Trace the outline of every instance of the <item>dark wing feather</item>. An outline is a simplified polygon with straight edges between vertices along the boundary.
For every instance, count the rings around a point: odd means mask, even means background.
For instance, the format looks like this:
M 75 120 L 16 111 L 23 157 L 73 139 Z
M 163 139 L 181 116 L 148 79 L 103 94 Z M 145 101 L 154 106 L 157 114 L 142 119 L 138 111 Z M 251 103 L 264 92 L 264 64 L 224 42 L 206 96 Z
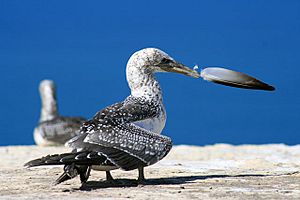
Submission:
M 106 156 L 102 154 L 98 154 L 97 152 L 85 151 L 81 152 L 75 152 L 60 154 L 48 155 L 44 157 L 38 159 L 32 160 L 24 165 L 26 167 L 32 167 L 44 165 L 68 165 L 73 163 L 77 165 L 89 165 L 87 166 L 94 165 L 100 165 L 98 164 L 104 165 L 115 166 L 110 162 L 108 161 Z
M 101 152 L 101 154 L 105 155 L 109 161 L 118 167 L 124 170 L 131 170 L 135 169 L 139 167 L 146 166 L 147 164 L 134 156 L 133 156 L 129 154 L 124 151 L 111 147 L 106 147 L 98 145 L 93 144 L 89 144 L 86 148 L 91 149 L 94 151 Z
M 93 151 L 100 152 L 105 155 L 109 160 L 117 166 L 125 170 L 130 170 L 135 169 L 142 166 L 146 166 L 154 163 L 163 158 L 170 150 L 172 146 L 171 140 L 167 137 L 158 135 L 159 134 L 150 133 L 147 131 L 138 127 L 134 127 L 132 130 L 135 128 L 139 129 L 141 131 L 133 131 L 133 134 L 128 134 L 128 137 L 124 134 L 126 130 L 122 128 L 124 130 L 117 133 L 117 135 L 112 135 L 109 131 L 98 135 L 98 132 L 88 134 L 86 133 L 78 136 L 72 139 L 68 144 L 69 147 L 83 149 L 87 151 Z M 139 145 L 131 145 L 135 137 L 138 141 Z M 115 140 L 120 142 L 117 144 L 112 144 L 107 141 L 109 140 Z M 161 149 L 154 149 L 150 147 L 159 146 L 159 143 L 163 144 Z M 88 137 L 94 138 L 91 142 L 87 142 L 83 140 L 89 140 Z M 151 137 L 152 143 L 147 143 L 147 138 Z M 98 138 L 103 136 L 107 137 L 103 139 Z M 106 138 L 110 136 L 113 138 Z M 162 139 L 157 139 L 156 137 L 160 138 Z M 133 146 L 136 149 L 132 149 Z
M 96 151 L 104 153 L 113 163 L 123 169 L 128 170 L 137 168 L 137 167 L 150 165 L 155 163 L 167 155 L 173 145 L 170 138 L 156 134 L 141 128 L 131 123 L 154 117 L 159 114 L 161 107 L 153 102 L 147 101 L 141 98 L 128 97 L 124 102 L 115 104 L 104 109 L 96 114 L 92 120 L 85 122 L 81 128 L 81 134 L 67 143 L 70 147 Z
M 143 98 L 128 97 L 124 102 L 121 102 L 105 108 L 97 113 L 92 120 L 90 120 L 84 123 L 81 128 L 81 132 L 89 132 L 99 130 L 104 127 L 109 126 L 117 126 L 121 124 L 124 124 L 132 122 L 141 121 L 149 118 L 154 117 L 159 114 L 160 108 L 158 105 L 152 102 L 144 100 Z
M 106 130 L 101 132 L 99 131 L 89 134 L 85 137 L 84 142 L 87 143 L 98 145 L 109 148 L 114 148 L 122 151 L 138 159 L 147 165 L 153 164 L 162 159 L 170 150 L 172 146 L 172 142 L 170 138 L 157 134 L 151 132 L 141 128 L 133 124 L 127 124 L 119 126 L 116 131 L 116 127 L 112 128 L 106 128 Z M 112 158 L 110 154 L 104 153 L 110 158 Z M 122 166 L 116 162 L 116 164 L 123 168 L 127 167 Z

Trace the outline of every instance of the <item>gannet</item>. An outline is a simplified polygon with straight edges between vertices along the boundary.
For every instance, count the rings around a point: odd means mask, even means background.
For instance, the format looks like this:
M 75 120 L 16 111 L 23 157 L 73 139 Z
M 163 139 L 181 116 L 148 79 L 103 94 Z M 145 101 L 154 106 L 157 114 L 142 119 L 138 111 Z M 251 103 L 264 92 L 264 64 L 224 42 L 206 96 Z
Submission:
M 40 117 L 39 122 L 35 128 L 33 133 L 35 142 L 37 145 L 44 146 L 49 146 L 64 145 L 66 141 L 68 141 L 79 133 L 78 131 L 81 125 L 86 119 L 79 117 L 63 117 L 58 114 L 58 108 L 56 98 L 56 88 L 54 82 L 51 80 L 44 80 L 40 82 L 39 89 L 41 100 L 41 104 L 42 104 Z
M 144 167 L 154 164 L 166 156 L 172 148 L 172 142 L 170 138 L 160 134 L 165 126 L 166 118 L 166 112 L 163 104 L 163 100 L 161 88 L 155 76 L 155 72 L 171 72 L 178 73 L 197 78 L 202 77 L 208 80 L 218 82 L 223 82 L 220 80 L 216 81 L 218 77 L 224 78 L 225 83 L 229 81 L 226 73 L 222 73 L 216 77 L 212 76 L 221 70 L 211 72 L 212 77 L 209 77 L 210 73 L 199 73 L 195 70 L 191 69 L 176 61 L 166 53 L 156 48 L 147 48 L 135 52 L 129 59 L 126 68 L 126 77 L 131 93 L 125 100 L 107 107 L 100 111 L 90 120 L 86 122 L 81 126 L 79 135 L 68 141 L 67 145 L 74 150 L 70 153 L 51 155 L 33 160 L 25 164 L 26 167 L 33 167 L 43 165 L 64 165 L 64 173 L 54 182 L 57 184 L 80 175 L 80 179 L 82 183 L 86 182 L 90 174 L 91 169 L 106 171 L 106 180 L 113 180 L 110 171 L 116 169 L 129 170 L 138 169 L 138 181 L 141 182 L 145 181 L 144 174 Z M 232 86 L 243 84 L 248 85 L 244 78 L 240 80 L 233 80 Z M 255 79 L 251 79 L 259 85 L 262 83 Z

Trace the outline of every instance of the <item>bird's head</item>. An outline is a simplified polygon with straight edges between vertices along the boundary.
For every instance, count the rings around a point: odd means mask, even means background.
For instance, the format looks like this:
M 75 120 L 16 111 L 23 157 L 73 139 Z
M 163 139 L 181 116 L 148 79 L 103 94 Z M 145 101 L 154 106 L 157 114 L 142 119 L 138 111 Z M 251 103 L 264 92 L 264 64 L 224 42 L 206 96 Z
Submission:
M 171 57 L 167 54 L 161 50 L 156 48 L 145 48 L 134 53 L 130 58 L 128 62 L 127 66 L 131 66 L 138 67 L 144 71 L 152 73 L 159 72 L 171 72 L 178 73 L 197 78 L 201 77 L 200 76 L 200 74 L 196 71 L 176 61 Z
M 39 89 L 40 93 L 42 98 L 47 98 L 49 96 L 55 96 L 55 85 L 53 81 L 51 80 L 44 80 L 40 82 Z
M 127 77 L 130 85 L 138 85 L 143 81 L 139 80 L 139 74 L 152 74 L 156 72 L 173 72 L 182 74 L 196 78 L 202 77 L 206 80 L 214 82 L 220 84 L 227 85 L 233 87 L 245 88 L 249 89 L 270 90 L 275 90 L 275 88 L 255 78 L 245 74 L 238 72 L 218 67 L 210 67 L 206 68 L 199 73 L 195 70 L 188 67 L 176 61 L 166 53 L 156 48 L 145 48 L 134 53 L 130 58 L 127 65 Z
M 54 117 L 58 115 L 58 111 L 56 99 L 56 90 L 54 82 L 51 80 L 44 80 L 40 82 L 39 89 L 42 102 L 42 107 L 41 112 L 40 121 L 50 120 L 54 118 Z

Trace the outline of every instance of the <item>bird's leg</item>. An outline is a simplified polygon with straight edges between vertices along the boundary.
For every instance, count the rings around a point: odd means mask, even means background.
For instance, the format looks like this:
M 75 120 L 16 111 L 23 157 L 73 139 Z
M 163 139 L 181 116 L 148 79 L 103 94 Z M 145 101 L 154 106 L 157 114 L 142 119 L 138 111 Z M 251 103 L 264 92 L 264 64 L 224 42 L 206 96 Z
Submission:
M 106 180 L 109 181 L 113 181 L 114 180 L 110 172 L 111 171 L 106 171 Z
M 139 175 L 138 178 L 138 182 L 139 184 L 143 184 L 145 182 L 144 171 L 144 167 L 139 167 L 141 168 L 138 168 Z
M 91 170 L 91 166 L 84 166 L 82 167 L 78 167 L 78 170 L 80 175 L 80 179 L 82 183 L 88 182 L 87 181 L 90 175 Z

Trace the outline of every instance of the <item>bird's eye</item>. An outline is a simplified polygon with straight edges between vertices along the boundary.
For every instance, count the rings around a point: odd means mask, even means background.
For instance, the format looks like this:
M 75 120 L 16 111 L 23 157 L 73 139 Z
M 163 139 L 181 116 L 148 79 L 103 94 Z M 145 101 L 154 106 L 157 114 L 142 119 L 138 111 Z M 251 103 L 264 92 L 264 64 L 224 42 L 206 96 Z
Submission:
M 171 62 L 173 62 L 169 59 L 165 58 L 164 57 L 161 61 L 162 64 L 167 64 Z

